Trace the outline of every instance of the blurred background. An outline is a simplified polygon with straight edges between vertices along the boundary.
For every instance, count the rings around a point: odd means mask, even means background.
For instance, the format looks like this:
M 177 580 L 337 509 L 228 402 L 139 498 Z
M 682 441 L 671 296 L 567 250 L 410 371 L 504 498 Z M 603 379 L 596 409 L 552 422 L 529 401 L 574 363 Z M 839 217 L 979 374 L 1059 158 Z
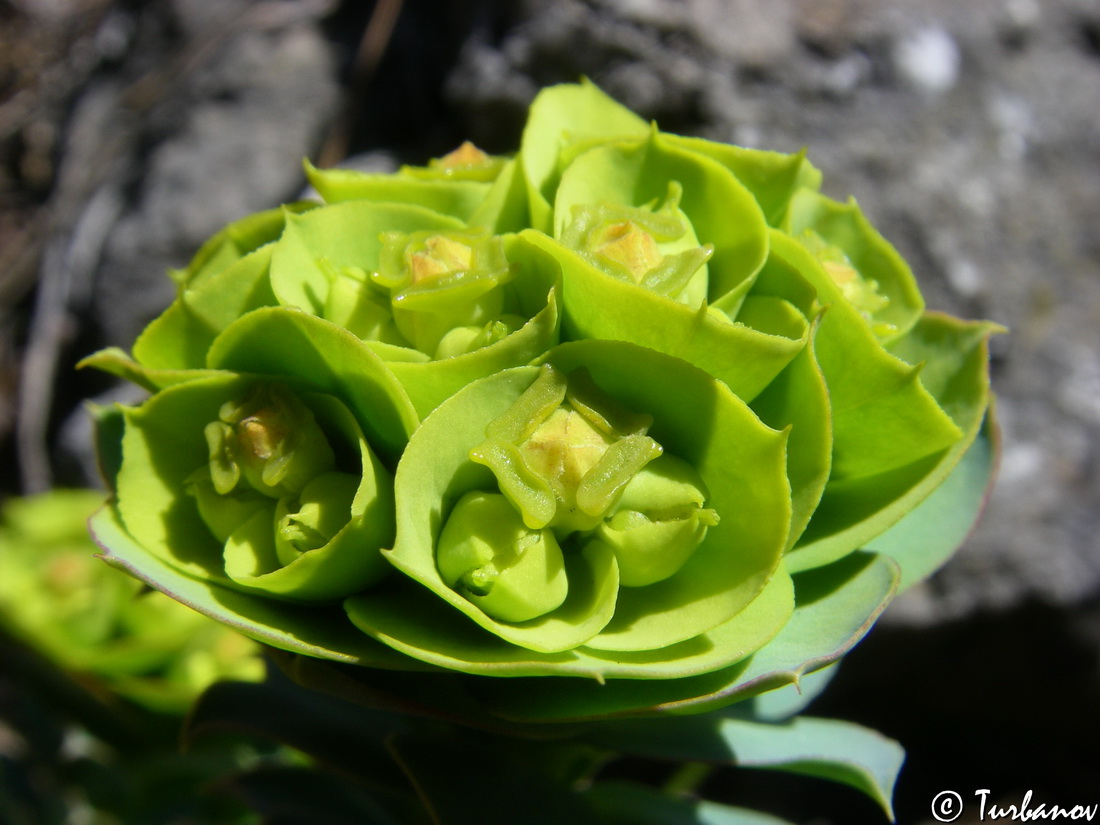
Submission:
M 527 105 L 541 86 L 588 76 L 613 96 L 667 130 L 790 153 L 806 147 L 832 197 L 852 196 L 913 266 L 932 309 L 996 320 L 1011 330 L 994 341 L 993 378 L 1004 439 L 1000 477 L 980 527 L 948 567 L 895 603 L 810 712 L 861 721 L 903 741 L 909 753 L 896 798 L 899 823 L 928 823 L 934 794 L 951 788 L 971 802 L 975 789 L 990 788 L 990 801 L 1017 804 L 1027 790 L 1050 805 L 1098 804 L 1100 765 L 1100 91 L 1100 5 L 1091 0 L 249 0 L 0 0 L 0 497 L 96 483 L 84 401 L 126 397 L 106 376 L 73 371 L 79 358 L 103 346 L 129 347 L 138 331 L 173 298 L 174 286 L 164 270 L 184 264 L 204 239 L 231 220 L 299 196 L 304 186 L 301 159 L 382 170 L 444 154 L 466 138 L 495 153 L 515 150 Z M 718 777 L 708 793 L 774 811 L 806 825 L 884 821 L 869 802 L 819 781 L 755 775 Z M 13 710 L 10 686 L 0 689 L 0 721 Z

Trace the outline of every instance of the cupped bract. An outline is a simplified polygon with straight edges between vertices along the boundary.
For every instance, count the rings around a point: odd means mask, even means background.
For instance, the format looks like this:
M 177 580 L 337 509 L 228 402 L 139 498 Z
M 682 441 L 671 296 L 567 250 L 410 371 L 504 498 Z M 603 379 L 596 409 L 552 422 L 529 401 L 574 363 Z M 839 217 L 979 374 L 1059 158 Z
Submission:
M 590 341 L 562 345 L 546 355 L 542 366 L 508 370 L 471 384 L 428 416 L 411 440 L 397 474 L 398 536 L 388 559 L 410 579 L 388 592 L 351 598 L 346 605 L 352 620 L 372 636 L 416 658 L 473 673 L 555 673 L 615 677 L 614 652 L 630 652 L 632 677 L 644 674 L 666 679 L 688 668 L 719 667 L 748 653 L 728 647 L 710 652 L 707 665 L 666 661 L 662 651 L 735 622 L 745 622 L 744 636 L 758 646 L 779 629 L 789 609 L 777 567 L 787 539 L 792 510 L 786 468 L 786 436 L 767 427 L 720 382 L 684 362 L 625 343 Z M 564 570 L 565 594 L 520 615 L 482 601 L 495 585 L 492 577 L 534 547 L 540 576 L 531 580 L 533 594 Z M 470 516 L 473 507 L 494 511 L 484 529 Z M 455 550 L 463 544 L 477 543 L 477 550 Z M 650 380 L 635 380 L 640 369 Z

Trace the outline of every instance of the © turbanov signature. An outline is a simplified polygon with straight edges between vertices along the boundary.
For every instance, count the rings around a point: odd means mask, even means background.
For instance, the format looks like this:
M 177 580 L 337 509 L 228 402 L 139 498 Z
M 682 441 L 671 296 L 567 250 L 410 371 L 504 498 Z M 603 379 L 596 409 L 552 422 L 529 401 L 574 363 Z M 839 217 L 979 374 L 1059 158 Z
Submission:
M 1100 808 L 1100 804 L 1074 804 L 1069 806 L 1034 800 L 1033 790 L 1027 790 L 1019 803 L 1006 804 L 990 801 L 991 789 L 985 788 L 975 790 L 974 795 L 978 804 L 978 822 L 1015 821 L 1025 822 L 1038 821 L 1092 821 Z M 932 802 L 932 814 L 938 822 L 953 822 L 961 816 L 965 807 L 961 795 L 954 791 L 942 791 L 935 796 Z

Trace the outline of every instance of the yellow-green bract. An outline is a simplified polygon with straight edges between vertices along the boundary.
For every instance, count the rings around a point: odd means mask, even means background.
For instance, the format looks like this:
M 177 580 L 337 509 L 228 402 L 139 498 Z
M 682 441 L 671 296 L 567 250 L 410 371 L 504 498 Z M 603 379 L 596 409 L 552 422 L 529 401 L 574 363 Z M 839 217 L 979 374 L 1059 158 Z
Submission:
M 820 173 L 804 159 L 660 132 L 588 83 L 548 88 L 535 98 L 517 155 L 493 158 L 466 144 L 442 159 L 386 175 L 306 168 L 324 203 L 297 204 L 244 219 L 215 236 L 177 277 L 180 296 L 126 353 L 109 349 L 87 361 L 143 384 L 153 396 L 138 408 L 101 412 L 102 454 L 115 495 L 93 523 L 109 561 L 192 606 L 302 659 L 293 667 L 303 681 L 323 658 L 383 670 L 397 695 L 445 672 L 464 699 L 437 699 L 499 718 L 556 720 L 709 708 L 787 683 L 843 654 L 867 629 L 896 589 L 928 574 L 949 555 L 973 523 L 992 467 L 986 340 L 997 327 L 926 311 L 911 270 L 853 202 L 837 203 L 819 193 Z

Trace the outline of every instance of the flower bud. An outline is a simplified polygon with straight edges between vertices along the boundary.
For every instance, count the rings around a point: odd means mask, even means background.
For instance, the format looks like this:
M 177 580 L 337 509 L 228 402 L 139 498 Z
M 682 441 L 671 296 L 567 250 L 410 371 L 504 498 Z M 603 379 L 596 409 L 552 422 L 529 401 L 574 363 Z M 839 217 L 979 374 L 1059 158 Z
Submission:
M 201 519 L 217 540 L 223 544 L 238 527 L 250 519 L 260 510 L 271 508 L 273 504 L 272 499 L 246 487 L 239 487 L 223 494 L 216 489 L 208 468 L 204 466 L 193 472 L 185 484 L 185 491 L 195 498 Z
M 341 472 L 329 472 L 317 476 L 306 484 L 299 496 L 281 499 L 275 511 L 275 550 L 281 565 L 289 564 L 303 553 L 323 547 L 348 523 L 360 479 L 350 474 Z
M 890 304 L 889 297 L 880 293 L 878 281 L 863 276 L 840 247 L 830 244 L 816 232 L 807 228 L 799 238 L 815 257 L 831 280 L 838 288 L 843 298 L 855 308 L 879 338 L 886 337 L 896 331 L 896 327 L 892 324 L 875 320 L 875 315 Z
M 456 504 L 443 528 L 437 547 L 437 565 L 443 581 L 478 606 L 489 616 L 504 622 L 523 622 L 553 611 L 565 601 L 569 589 L 561 549 L 550 529 L 529 530 L 504 495 L 474 491 L 466 494 Z
M 205 428 L 211 480 L 216 491 L 224 496 L 234 490 L 242 479 L 254 490 L 274 498 L 299 492 L 312 477 L 333 468 L 335 461 L 333 451 L 312 412 L 292 393 L 279 384 L 257 386 L 244 400 L 226 402 L 219 411 L 219 420 L 209 423 Z
M 501 341 L 524 325 L 527 321 L 522 316 L 507 314 L 482 326 L 469 326 L 457 327 L 446 333 L 440 341 L 435 354 L 437 360 L 466 354 Z
M 638 472 L 627 484 L 611 517 L 600 525 L 595 535 L 614 550 L 619 568 L 620 582 L 625 586 L 643 586 L 667 579 L 681 569 L 704 539 L 708 528 L 718 524 L 718 514 L 712 509 L 702 507 L 708 496 L 705 485 L 695 470 L 683 460 L 671 455 L 662 455 Z
M 551 526 L 561 538 L 577 530 L 591 530 L 599 524 L 633 475 L 663 451 L 659 444 L 644 434 L 651 420 L 620 408 L 616 402 L 603 394 L 581 370 L 568 378 L 549 365 L 545 365 L 534 383 L 524 392 L 511 408 L 486 428 L 487 440 L 470 452 L 471 459 L 490 468 L 496 476 L 501 490 L 522 514 L 525 523 L 531 530 Z
M 607 273 L 696 308 L 706 302 L 708 282 L 706 263 L 713 254 L 713 246 L 699 244 L 689 222 L 679 208 L 681 192 L 678 183 L 670 182 L 666 202 L 658 209 L 647 207 L 633 207 L 605 202 L 573 207 L 572 221 L 563 231 L 561 241 L 565 246 L 578 250 L 593 264 Z
M 505 310 L 505 296 L 502 288 L 513 276 L 505 255 L 502 238 L 483 232 L 446 232 L 421 231 L 409 234 L 398 232 L 384 232 L 379 269 L 371 276 L 374 283 L 389 290 L 394 319 L 399 330 L 417 349 L 434 356 L 444 336 L 456 327 L 485 325 L 498 319 Z

